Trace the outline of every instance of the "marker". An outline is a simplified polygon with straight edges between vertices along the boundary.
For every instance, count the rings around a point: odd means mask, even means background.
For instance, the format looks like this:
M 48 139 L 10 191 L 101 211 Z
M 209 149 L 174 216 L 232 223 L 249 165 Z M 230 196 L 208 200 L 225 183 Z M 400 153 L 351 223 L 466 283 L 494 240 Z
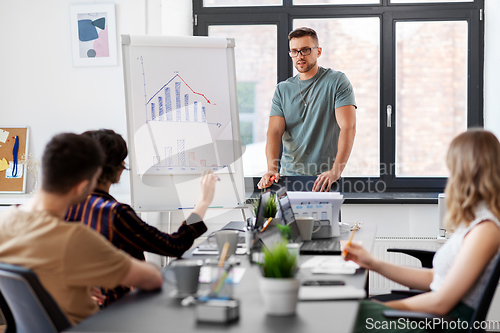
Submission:
M 272 220 L 272 217 L 269 217 L 268 221 L 263 225 L 261 232 L 264 232 Z
M 276 178 L 276 176 L 274 175 L 270 177 L 270 181 L 273 182 Z

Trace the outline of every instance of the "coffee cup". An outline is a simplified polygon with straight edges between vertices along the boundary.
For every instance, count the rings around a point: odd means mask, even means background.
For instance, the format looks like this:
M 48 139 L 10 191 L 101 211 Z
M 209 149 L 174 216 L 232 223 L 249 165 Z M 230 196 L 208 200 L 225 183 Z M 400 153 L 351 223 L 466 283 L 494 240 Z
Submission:
M 167 272 L 172 271 L 175 278 L 173 282 L 165 276 L 165 280 L 176 286 L 178 295 L 196 294 L 198 290 L 199 282 L 199 278 L 200 270 L 204 262 L 200 260 L 177 260 L 167 267 Z
M 296 218 L 297 225 L 299 229 L 300 234 L 303 241 L 308 241 L 312 239 L 312 234 L 316 232 L 320 229 L 321 225 L 320 225 L 315 229 L 317 230 L 313 230 L 315 219 L 314 217 L 300 217 Z
M 226 242 L 229 243 L 229 247 L 226 258 L 230 257 L 231 255 L 235 254 L 237 246 L 238 238 L 238 231 L 232 230 L 221 230 L 215 233 L 215 234 L 218 250 L 220 255 Z

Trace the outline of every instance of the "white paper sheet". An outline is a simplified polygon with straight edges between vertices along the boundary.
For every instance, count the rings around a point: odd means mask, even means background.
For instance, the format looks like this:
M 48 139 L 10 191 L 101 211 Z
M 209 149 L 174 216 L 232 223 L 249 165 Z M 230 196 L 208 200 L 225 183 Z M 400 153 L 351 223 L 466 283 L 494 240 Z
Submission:
M 8 137 L 9 133 L 10 132 L 0 129 L 0 142 L 5 143 Z
M 354 274 L 359 265 L 351 261 L 346 261 L 340 256 L 315 256 L 303 263 L 300 267 L 303 268 L 311 268 L 312 274 Z

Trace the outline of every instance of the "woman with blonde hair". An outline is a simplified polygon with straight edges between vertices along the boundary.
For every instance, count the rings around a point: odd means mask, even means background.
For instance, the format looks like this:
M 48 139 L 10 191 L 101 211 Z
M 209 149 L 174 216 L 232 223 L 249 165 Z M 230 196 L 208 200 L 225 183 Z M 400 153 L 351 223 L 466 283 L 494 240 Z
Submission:
M 382 315 L 382 311 L 388 309 L 423 312 L 439 315 L 448 315 L 456 317 L 463 321 L 469 321 L 477 304 L 495 260 L 499 256 L 500 235 L 500 143 L 492 133 L 481 129 L 472 129 L 457 136 L 452 142 L 448 151 L 446 161 L 450 174 L 445 190 L 447 210 L 446 221 L 447 227 L 453 234 L 437 252 L 433 260 L 433 269 L 405 267 L 395 265 L 375 259 L 361 246 L 354 244 L 347 248 L 346 260 L 352 260 L 364 268 L 377 272 L 394 281 L 413 289 L 428 290 L 429 292 L 406 298 L 382 303 L 375 301 L 362 301 L 356 324 L 356 332 L 372 331 L 375 324 L 385 332 L 395 331 L 400 332 L 410 331 L 410 327 L 406 327 L 396 320 L 387 319 Z

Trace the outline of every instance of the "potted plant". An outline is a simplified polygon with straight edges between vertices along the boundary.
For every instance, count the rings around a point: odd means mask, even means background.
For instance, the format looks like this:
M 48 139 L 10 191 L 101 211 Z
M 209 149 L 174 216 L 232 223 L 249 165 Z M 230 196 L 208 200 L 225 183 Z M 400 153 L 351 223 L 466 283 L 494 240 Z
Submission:
M 265 206 L 264 217 L 267 219 L 272 218 L 271 225 L 277 225 L 279 220 L 276 216 L 278 209 L 278 204 L 276 198 L 276 194 L 270 194 L 268 201 L 267 201 Z
M 263 276 L 260 281 L 260 288 L 265 307 L 265 311 L 268 315 L 285 316 L 295 314 L 298 297 L 298 291 L 300 286 L 300 282 L 295 276 L 297 269 L 297 256 L 290 253 L 287 247 L 287 242 L 284 238 L 283 241 L 274 245 L 271 249 L 264 248 L 264 259 L 261 265 Z

